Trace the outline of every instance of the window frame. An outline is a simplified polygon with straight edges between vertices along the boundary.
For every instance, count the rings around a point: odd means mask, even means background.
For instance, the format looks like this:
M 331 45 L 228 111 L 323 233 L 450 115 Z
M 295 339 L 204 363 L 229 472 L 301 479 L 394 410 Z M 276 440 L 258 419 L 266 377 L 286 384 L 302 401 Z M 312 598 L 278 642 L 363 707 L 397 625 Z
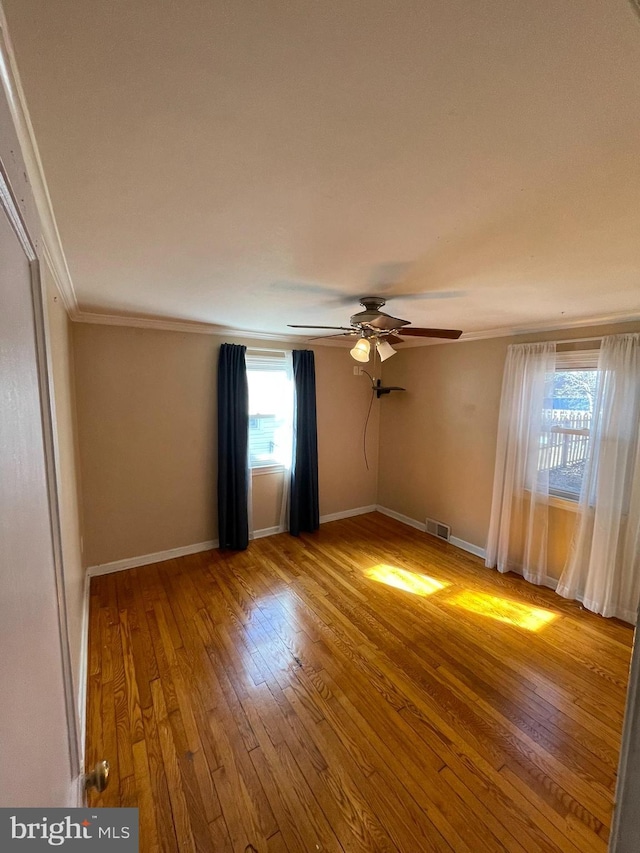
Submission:
M 248 348 L 245 355 L 245 363 L 248 381 L 249 372 L 281 370 L 285 373 L 289 381 L 293 383 L 293 374 L 290 350 Z M 251 464 L 250 440 L 250 430 L 249 428 L 248 447 L 248 463 L 251 476 L 256 476 L 284 472 L 286 467 L 282 462 L 266 461 L 262 463 Z M 262 414 L 249 412 L 249 420 Z
M 598 370 L 599 346 L 589 349 L 560 351 L 556 353 L 555 372 L 565 372 L 571 370 Z M 579 511 L 580 497 L 580 492 L 576 493 L 565 490 L 549 487 L 549 505 L 574 512 Z M 550 431 L 562 434 L 577 434 L 590 436 L 592 430 L 556 427 Z

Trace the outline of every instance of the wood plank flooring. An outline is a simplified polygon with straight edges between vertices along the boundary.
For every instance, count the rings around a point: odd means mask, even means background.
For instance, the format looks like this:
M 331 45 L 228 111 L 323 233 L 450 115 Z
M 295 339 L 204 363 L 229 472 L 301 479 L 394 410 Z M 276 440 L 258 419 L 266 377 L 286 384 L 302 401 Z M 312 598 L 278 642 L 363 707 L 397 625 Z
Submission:
M 487 570 L 478 559 L 377 513 L 324 525 L 317 534 L 296 539 L 287 534 L 254 541 L 245 553 L 208 552 L 91 580 L 87 765 L 106 757 L 113 767 L 110 787 L 91 805 L 140 807 L 141 851 L 258 851 L 262 853 L 422 852 L 604 853 L 610 824 L 632 635 L 629 625 L 595 616 L 545 589 Z

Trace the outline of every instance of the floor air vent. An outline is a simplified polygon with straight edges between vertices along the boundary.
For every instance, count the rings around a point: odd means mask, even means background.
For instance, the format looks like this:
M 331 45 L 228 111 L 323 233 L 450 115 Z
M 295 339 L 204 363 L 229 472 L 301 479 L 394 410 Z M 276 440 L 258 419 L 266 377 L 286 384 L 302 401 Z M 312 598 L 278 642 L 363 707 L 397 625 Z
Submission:
M 446 541 L 449 541 L 451 530 L 450 526 L 437 521 L 433 519 L 427 518 L 426 521 L 426 532 L 430 534 Z

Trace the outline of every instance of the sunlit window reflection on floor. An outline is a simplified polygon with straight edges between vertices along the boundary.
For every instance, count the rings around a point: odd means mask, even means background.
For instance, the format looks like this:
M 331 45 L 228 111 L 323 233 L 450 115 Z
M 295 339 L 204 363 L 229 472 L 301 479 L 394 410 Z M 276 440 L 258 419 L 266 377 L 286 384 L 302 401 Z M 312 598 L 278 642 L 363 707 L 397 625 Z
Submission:
M 449 599 L 448 603 L 457 605 L 471 612 L 530 631 L 539 631 L 557 618 L 553 612 L 543 609 L 529 606 L 506 599 L 485 594 L 468 591 L 464 591 Z
M 416 595 L 423 596 L 430 595 L 449 586 L 449 583 L 440 581 L 423 574 L 384 564 L 379 564 L 365 571 L 366 576 L 371 579 Z

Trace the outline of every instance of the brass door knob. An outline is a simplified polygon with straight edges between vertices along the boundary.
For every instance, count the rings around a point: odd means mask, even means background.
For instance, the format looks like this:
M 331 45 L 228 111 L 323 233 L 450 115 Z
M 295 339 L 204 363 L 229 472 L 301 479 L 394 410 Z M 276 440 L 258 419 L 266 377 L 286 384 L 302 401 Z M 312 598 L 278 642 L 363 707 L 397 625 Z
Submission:
M 95 789 L 98 793 L 102 793 L 106 788 L 109 782 L 110 768 L 109 762 L 106 760 L 98 762 L 95 766 L 93 771 L 85 776 L 85 789 Z

